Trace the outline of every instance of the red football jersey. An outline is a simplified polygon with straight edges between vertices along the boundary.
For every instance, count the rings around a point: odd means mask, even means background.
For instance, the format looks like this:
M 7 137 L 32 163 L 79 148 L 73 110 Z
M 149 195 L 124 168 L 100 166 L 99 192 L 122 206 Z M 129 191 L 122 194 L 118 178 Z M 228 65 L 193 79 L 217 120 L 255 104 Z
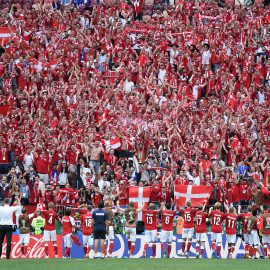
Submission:
M 196 224 L 195 227 L 196 233 L 206 233 L 207 229 L 206 231 L 206 220 L 208 216 L 209 215 L 202 211 L 197 211 L 195 215 Z
M 42 212 L 43 216 L 45 219 L 45 225 L 44 230 L 53 231 L 51 230 L 56 230 L 56 226 L 55 224 L 56 220 L 59 220 L 58 214 L 53 210 L 46 210 Z
M 211 227 L 211 231 L 215 233 L 222 233 L 222 223 L 224 218 L 224 214 L 220 211 L 218 210 L 213 210 L 210 215 L 211 219 L 211 222 L 212 226 Z
M 157 210 L 143 210 L 144 216 L 145 229 L 148 230 L 156 230 L 157 228 L 157 216 L 159 211 Z
M 183 210 L 182 209 L 181 214 L 184 220 L 183 228 L 194 228 L 194 220 L 195 214 L 197 210 L 198 209 L 189 208 L 187 208 Z
M 72 233 L 73 226 L 75 226 L 75 222 L 73 217 L 69 216 L 64 216 L 62 219 L 62 227 L 63 235 L 70 234 Z
M 247 234 L 248 232 L 247 230 L 248 218 L 252 216 L 252 213 L 242 213 L 240 216 L 243 220 L 242 226 L 243 234 Z
M 81 216 L 81 220 L 82 234 L 85 235 L 91 235 L 92 233 L 92 215 L 91 213 L 87 213 Z
M 224 218 L 225 220 L 226 234 L 227 234 L 231 235 L 236 234 L 236 225 L 238 217 L 238 215 L 231 213 L 226 213 Z
M 163 210 L 162 213 L 162 229 L 165 231 L 172 231 L 173 229 L 173 224 L 174 226 L 173 220 L 176 213 L 176 211 L 168 210 Z

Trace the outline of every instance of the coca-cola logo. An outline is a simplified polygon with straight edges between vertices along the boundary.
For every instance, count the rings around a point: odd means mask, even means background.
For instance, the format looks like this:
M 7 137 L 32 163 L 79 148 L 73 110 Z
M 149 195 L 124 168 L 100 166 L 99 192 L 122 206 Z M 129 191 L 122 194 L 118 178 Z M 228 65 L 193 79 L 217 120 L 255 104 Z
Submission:
M 40 237 L 35 236 L 31 236 L 31 239 L 27 250 L 26 257 L 29 258 L 44 258 L 45 252 L 42 238 Z M 12 246 L 10 258 L 20 258 L 21 256 L 21 247 L 19 239 L 19 236 L 15 235 L 16 236 L 13 236 Z M 5 242 L 3 246 L 3 251 L 2 256 L 5 257 L 6 257 L 6 248 L 7 246 Z

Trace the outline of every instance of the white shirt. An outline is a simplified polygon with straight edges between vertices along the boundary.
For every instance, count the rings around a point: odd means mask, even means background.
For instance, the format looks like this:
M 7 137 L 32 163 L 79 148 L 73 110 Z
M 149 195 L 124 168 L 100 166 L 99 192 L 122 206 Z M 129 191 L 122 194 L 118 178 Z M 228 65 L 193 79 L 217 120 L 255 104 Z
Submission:
M 164 81 L 166 74 L 166 69 L 159 69 L 158 76 L 159 81 L 158 82 L 159 85 L 162 85 Z
M 5 205 L 0 207 L 0 225 L 13 225 L 13 213 L 18 210 L 21 209 L 21 206 L 10 206 L 5 204 Z
M 24 159 L 23 166 L 24 164 L 24 169 L 27 170 L 28 170 L 29 166 L 32 166 L 34 162 L 34 157 L 32 153 L 28 154 L 25 154 Z
M 208 65 L 210 63 L 210 59 L 211 55 L 210 50 L 206 51 L 203 51 L 202 56 L 202 65 Z
M 126 80 L 124 84 L 124 90 L 129 93 L 131 92 L 133 87 L 134 87 L 134 83 L 131 81 Z
M 194 177 L 188 172 L 187 171 L 186 175 L 188 179 L 193 181 L 193 185 L 197 186 L 200 185 L 200 177 L 199 176 L 195 177 Z

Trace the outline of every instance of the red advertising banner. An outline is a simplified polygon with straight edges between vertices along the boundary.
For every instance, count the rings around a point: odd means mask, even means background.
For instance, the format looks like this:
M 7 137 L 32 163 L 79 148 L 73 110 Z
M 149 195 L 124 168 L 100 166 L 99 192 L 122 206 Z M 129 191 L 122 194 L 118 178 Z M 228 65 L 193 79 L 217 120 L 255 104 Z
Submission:
M 42 237 L 42 235 L 31 235 L 30 240 L 26 256 L 26 258 L 36 259 L 34 258 L 45 258 L 45 252 L 44 243 Z M 19 235 L 13 235 L 12 239 L 12 243 L 11 258 L 21 258 L 21 252 L 20 239 Z M 62 258 L 62 235 L 57 235 L 58 256 L 58 258 Z M 49 244 L 49 258 L 54 258 L 54 249 L 53 244 L 51 241 Z M 6 257 L 6 242 L 4 242 L 3 246 L 3 250 L 2 257 Z

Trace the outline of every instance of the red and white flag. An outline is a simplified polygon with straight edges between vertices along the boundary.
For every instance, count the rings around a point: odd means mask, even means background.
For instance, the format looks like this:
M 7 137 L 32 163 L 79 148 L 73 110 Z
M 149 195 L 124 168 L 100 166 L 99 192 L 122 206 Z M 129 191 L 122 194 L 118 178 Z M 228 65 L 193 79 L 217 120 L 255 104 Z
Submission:
M 6 44 L 11 36 L 12 35 L 12 31 L 11 33 L 10 29 L 13 31 L 13 33 L 16 33 L 16 28 L 14 27 L 12 27 L 9 29 L 8 27 L 0 27 L 0 47 L 2 44 Z
M 207 204 L 212 192 L 212 187 L 208 186 L 202 186 L 182 185 L 175 185 L 174 194 L 174 199 L 176 208 L 177 207 L 186 206 L 187 201 L 191 201 L 192 207 L 196 207 L 200 204 Z
M 58 60 L 56 59 L 53 60 L 49 62 L 44 63 L 43 66 L 44 67 L 53 69 L 56 68 L 57 64 L 58 64 Z
M 107 149 L 117 149 L 121 147 L 121 139 L 118 137 L 110 140 L 106 140 L 105 143 L 106 150 Z
M 130 187 L 129 188 L 129 202 L 134 202 L 134 207 L 137 209 L 143 207 L 145 203 L 148 203 L 150 199 L 151 189 L 150 187 L 142 187 L 132 186 Z M 142 213 L 139 213 L 138 218 L 140 220 L 142 220 Z

